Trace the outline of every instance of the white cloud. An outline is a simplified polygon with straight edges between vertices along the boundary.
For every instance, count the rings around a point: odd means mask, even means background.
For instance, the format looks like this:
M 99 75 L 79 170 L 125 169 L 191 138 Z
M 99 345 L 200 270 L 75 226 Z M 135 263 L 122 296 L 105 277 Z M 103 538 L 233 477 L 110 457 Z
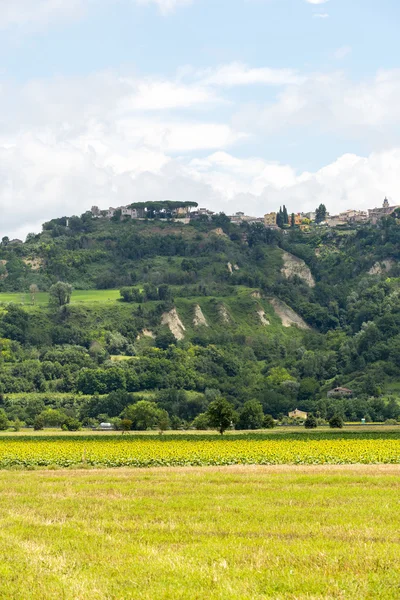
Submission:
M 331 16 L 327 13 L 315 13 L 313 16 L 313 18 L 323 19 L 327 19 Z
M 184 6 L 191 4 L 193 0 L 135 0 L 136 3 L 140 5 L 147 5 L 154 4 L 158 7 L 162 14 L 166 14 L 170 13 L 179 7 Z
M 247 214 L 261 215 L 275 209 L 285 203 L 289 211 L 313 210 L 319 204 L 322 197 L 332 215 L 348 208 L 366 209 L 381 205 L 385 194 L 396 203 L 400 203 L 400 148 L 394 148 L 385 152 L 373 153 L 367 158 L 349 154 L 341 156 L 336 161 L 313 173 L 307 172 L 297 174 L 290 166 L 271 163 L 257 159 L 240 159 L 224 154 L 215 154 L 200 162 L 189 165 L 197 172 L 197 181 L 203 181 L 219 192 L 220 196 L 217 206 L 231 212 L 244 209 Z
M 126 107 L 136 110 L 159 110 L 181 108 L 185 108 L 213 103 L 217 104 L 223 102 L 221 98 L 219 98 L 211 91 L 204 86 L 200 85 L 187 85 L 165 80 L 145 79 L 134 86 L 132 95 L 125 98 L 124 103 Z M 132 85 L 132 81 L 127 83 Z
M 307 3 L 314 5 L 319 5 L 327 3 L 330 0 L 306 0 Z
M 236 62 L 230 64 L 198 72 L 197 76 L 205 85 L 218 86 L 241 86 L 257 84 L 278 85 L 300 84 L 305 80 L 304 76 L 300 76 L 297 71 L 290 69 L 256 68 L 251 68 L 242 63 Z
M 2 217 L 1 235 L 20 236 L 47 219 L 65 214 L 81 213 L 95 204 L 105 207 L 129 203 L 133 200 L 191 199 L 214 209 L 230 212 L 241 209 L 258 216 L 285 203 L 291 211 L 311 209 L 323 198 L 331 212 L 350 207 L 368 208 L 381 203 L 384 194 L 400 199 L 400 149 L 395 138 L 384 146 L 392 149 L 373 153 L 366 157 L 345 154 L 316 172 L 299 172 L 291 165 L 268 161 L 259 157 L 243 158 L 235 154 L 235 145 L 253 135 L 261 142 L 273 143 L 272 134 L 300 128 L 300 138 L 311 131 L 359 136 L 391 134 L 400 123 L 400 70 L 380 71 L 374 78 L 350 83 L 342 73 L 303 75 L 290 71 L 275 101 L 263 106 L 248 107 L 231 122 L 232 107 L 228 102 L 221 117 L 220 104 L 223 100 L 214 91 L 221 93 L 227 82 L 258 82 L 264 70 L 229 65 L 212 71 L 191 74 L 171 80 L 104 73 L 85 78 L 59 78 L 49 81 L 33 81 L 25 85 L 3 82 L 0 88 L 0 114 L 7 114 L 0 128 L 0 206 Z M 205 84 L 218 73 L 225 73 L 224 84 Z
M 79 20 L 86 15 L 89 9 L 97 9 L 102 5 L 111 5 L 115 4 L 115 0 L 0 0 L 0 30 L 14 29 L 17 28 L 24 31 L 37 31 L 42 30 L 56 23 L 64 24 L 68 22 Z M 124 2 L 134 2 L 139 5 L 149 5 L 153 4 L 158 7 L 161 13 L 165 15 L 180 7 L 191 4 L 193 0 L 121 0 Z
M 334 58 L 336 58 L 338 60 L 342 60 L 352 52 L 352 47 L 350 46 L 343 46 L 339 48 L 334 52 Z
M 40 29 L 47 26 L 57 20 L 62 22 L 75 20 L 81 18 L 93 0 L 0 0 L 0 29 L 6 29 L 12 27 L 21 27 L 33 29 Z
M 373 138 L 377 136 L 389 143 L 396 133 L 394 129 L 395 125 L 400 125 L 400 70 L 379 71 L 374 77 L 355 82 L 348 80 L 342 72 L 310 75 L 303 84 L 288 86 L 279 93 L 275 101 L 262 106 L 248 106 L 241 109 L 235 119 L 236 126 L 242 130 L 261 131 L 270 133 L 292 128 L 313 128 L 314 132 L 339 132 L 346 137 L 364 137 L 369 135 Z

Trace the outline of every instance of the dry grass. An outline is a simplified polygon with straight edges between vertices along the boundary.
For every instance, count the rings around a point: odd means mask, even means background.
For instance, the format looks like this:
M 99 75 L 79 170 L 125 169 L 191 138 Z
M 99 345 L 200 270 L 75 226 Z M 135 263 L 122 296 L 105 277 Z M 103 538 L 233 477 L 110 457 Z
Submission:
M 162 599 L 231 600 L 338 598 L 400 598 L 399 507 L 400 467 L 396 465 L 344 466 L 263 466 L 214 468 L 144 469 L 0 472 L 0 598 L 58 600 Z

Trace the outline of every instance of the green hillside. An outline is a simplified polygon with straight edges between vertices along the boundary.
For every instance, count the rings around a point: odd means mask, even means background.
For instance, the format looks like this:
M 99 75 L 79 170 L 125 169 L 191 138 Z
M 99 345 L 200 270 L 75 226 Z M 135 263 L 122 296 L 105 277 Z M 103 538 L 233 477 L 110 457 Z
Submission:
M 399 245 L 400 233 L 396 218 L 388 218 L 375 227 L 365 225 L 343 231 L 317 227 L 306 233 L 297 230 L 273 231 L 258 225 L 233 225 L 225 215 L 184 224 L 159 220 L 95 219 L 87 212 L 82 217 L 62 218 L 45 223 L 42 234 L 29 236 L 23 245 L 3 239 L 0 248 L 0 389 L 2 406 L 9 419 L 32 424 L 37 416 L 51 408 L 86 423 L 123 416 L 125 408 L 141 398 L 152 399 L 167 412 L 175 427 L 192 422 L 221 393 L 241 412 L 248 401 L 260 402 L 264 412 L 277 418 L 298 407 L 326 419 L 337 413 L 351 421 L 396 419 L 400 413 L 398 400 L 400 355 Z M 70 302 L 62 305 L 51 304 L 53 286 L 60 280 L 74 287 Z M 349 388 L 353 394 L 327 397 L 327 392 L 338 386 Z

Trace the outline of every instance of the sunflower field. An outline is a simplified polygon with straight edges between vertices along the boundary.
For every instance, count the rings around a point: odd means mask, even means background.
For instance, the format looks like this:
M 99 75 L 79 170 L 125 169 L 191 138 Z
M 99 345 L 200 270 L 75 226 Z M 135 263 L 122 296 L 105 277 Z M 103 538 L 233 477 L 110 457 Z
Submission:
M 348 436 L 314 436 L 298 435 L 277 437 L 257 435 L 224 437 L 211 436 L 134 436 L 18 437 L 3 437 L 0 441 L 0 468 L 20 467 L 31 468 L 54 466 L 67 467 L 82 465 L 97 467 L 120 467 L 181 466 L 218 466 L 248 464 L 268 465 L 291 464 L 299 465 L 310 464 L 314 465 L 333 464 L 400 464 L 400 440 L 398 436 L 370 436 L 366 435 Z

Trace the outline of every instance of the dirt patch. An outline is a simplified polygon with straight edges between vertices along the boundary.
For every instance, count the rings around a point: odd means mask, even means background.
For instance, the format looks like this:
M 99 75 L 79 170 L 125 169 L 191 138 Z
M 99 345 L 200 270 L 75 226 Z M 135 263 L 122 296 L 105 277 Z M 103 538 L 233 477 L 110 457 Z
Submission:
M 251 296 L 252 298 L 261 299 L 261 293 L 259 291 L 255 291 L 251 293 Z
M 223 228 L 217 228 L 213 230 L 210 233 L 215 235 L 227 238 L 230 237 L 221 229 Z
M 229 324 L 231 323 L 231 319 L 228 312 L 226 308 L 222 303 L 219 307 L 218 311 L 221 318 L 223 322 Z
M 179 316 L 175 307 L 171 311 L 162 315 L 162 325 L 167 325 L 172 333 L 176 338 L 176 339 L 180 340 L 184 339 L 186 329 L 179 317 Z
M 306 322 L 292 309 L 282 301 L 276 298 L 269 299 L 269 301 L 273 308 L 275 312 L 281 319 L 283 327 L 289 327 L 293 325 L 305 330 L 310 329 Z
M 258 315 L 263 326 L 268 326 L 270 325 L 270 321 L 266 318 L 265 312 L 263 309 L 259 309 L 257 312 Z
M 282 256 L 284 263 L 284 265 L 281 271 L 283 275 L 287 278 L 291 277 L 296 276 L 303 280 L 307 285 L 311 287 L 315 287 L 315 281 L 311 272 L 309 268 L 303 260 L 287 252 L 283 251 Z
M 9 275 L 7 269 L 5 268 L 7 264 L 8 261 L 6 260 L 0 260 L 0 266 L 4 267 L 4 269 L 3 273 L 0 274 L 0 281 L 6 279 L 8 276 Z
M 156 337 L 154 333 L 152 331 L 145 329 L 137 336 L 137 340 L 139 340 L 144 337 L 148 337 L 153 339 Z
M 381 261 L 374 264 L 368 272 L 368 274 L 373 275 L 380 275 L 389 272 L 396 262 L 391 259 L 387 259 L 382 261 Z
M 200 306 L 196 305 L 194 309 L 193 326 L 198 327 L 203 326 L 208 327 L 208 324 Z
M 233 268 L 231 263 L 229 261 L 227 264 L 228 270 L 230 273 L 231 275 L 233 272 Z
M 38 271 L 44 264 L 44 260 L 41 258 L 27 258 L 23 259 L 23 261 L 26 265 L 31 267 L 30 268 L 34 271 Z

